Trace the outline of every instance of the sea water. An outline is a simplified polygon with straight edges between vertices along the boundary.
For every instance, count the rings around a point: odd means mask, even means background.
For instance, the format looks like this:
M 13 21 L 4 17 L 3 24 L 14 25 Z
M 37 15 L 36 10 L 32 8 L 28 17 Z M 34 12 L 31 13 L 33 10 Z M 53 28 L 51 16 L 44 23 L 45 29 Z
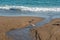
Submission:
M 51 14 L 49 15 L 58 14 L 60 13 L 60 0 L 0 0 L 0 16 L 39 16 L 46 15 L 44 16 Z

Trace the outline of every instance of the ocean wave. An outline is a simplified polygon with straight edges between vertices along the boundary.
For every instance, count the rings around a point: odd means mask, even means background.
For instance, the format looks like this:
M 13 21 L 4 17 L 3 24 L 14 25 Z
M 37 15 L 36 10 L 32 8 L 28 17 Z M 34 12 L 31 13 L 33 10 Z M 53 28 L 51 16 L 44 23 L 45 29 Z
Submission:
M 36 11 L 34 12 L 40 11 L 44 11 L 42 12 L 47 11 L 55 11 L 59 12 L 60 10 L 60 8 L 58 7 L 32 7 L 20 6 L 9 6 L 5 5 L 7 6 L 0 6 L 0 9 L 7 10 L 16 10 L 27 11 Z

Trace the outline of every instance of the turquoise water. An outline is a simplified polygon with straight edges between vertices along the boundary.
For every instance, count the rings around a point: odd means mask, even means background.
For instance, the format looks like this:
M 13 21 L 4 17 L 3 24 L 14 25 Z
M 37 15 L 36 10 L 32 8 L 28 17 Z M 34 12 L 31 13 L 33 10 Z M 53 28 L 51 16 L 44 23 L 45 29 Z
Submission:
M 46 13 L 44 14 L 49 13 L 54 13 L 58 12 L 59 14 L 60 10 L 60 0 L 0 0 L 0 16 L 18 16 L 25 15 L 23 16 L 28 15 L 34 15 L 35 12 L 35 14 L 38 13 L 37 15 L 41 15 L 42 13 Z
M 0 4 L 1 6 L 4 5 L 2 6 L 6 5 L 10 5 L 21 6 L 33 6 L 46 7 L 52 7 L 50 6 L 57 7 L 58 6 L 59 8 L 60 4 L 60 0 L 0 0 Z

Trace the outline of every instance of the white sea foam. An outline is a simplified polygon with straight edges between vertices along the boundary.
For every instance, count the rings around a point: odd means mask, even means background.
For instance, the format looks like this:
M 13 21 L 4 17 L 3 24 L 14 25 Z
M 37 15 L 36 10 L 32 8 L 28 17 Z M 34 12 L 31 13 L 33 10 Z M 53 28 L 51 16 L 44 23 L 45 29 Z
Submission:
M 60 8 L 58 7 L 49 7 L 51 8 L 47 7 L 31 7 L 19 6 L 9 6 L 5 5 L 7 6 L 0 6 L 0 9 L 10 10 L 11 9 L 17 10 L 28 11 L 36 11 L 34 12 L 39 11 L 55 11 L 59 12 L 60 10 Z

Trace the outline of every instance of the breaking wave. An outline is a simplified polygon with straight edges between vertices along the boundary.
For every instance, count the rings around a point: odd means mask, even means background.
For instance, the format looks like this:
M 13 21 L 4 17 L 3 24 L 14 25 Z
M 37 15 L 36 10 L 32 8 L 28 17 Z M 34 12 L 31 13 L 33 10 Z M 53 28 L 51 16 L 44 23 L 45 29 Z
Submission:
M 60 9 L 59 7 L 32 7 L 20 6 L 9 6 L 5 5 L 7 6 L 0 6 L 0 9 L 7 10 L 16 10 L 27 11 L 36 11 L 34 12 L 39 11 L 58 11 L 59 13 Z

